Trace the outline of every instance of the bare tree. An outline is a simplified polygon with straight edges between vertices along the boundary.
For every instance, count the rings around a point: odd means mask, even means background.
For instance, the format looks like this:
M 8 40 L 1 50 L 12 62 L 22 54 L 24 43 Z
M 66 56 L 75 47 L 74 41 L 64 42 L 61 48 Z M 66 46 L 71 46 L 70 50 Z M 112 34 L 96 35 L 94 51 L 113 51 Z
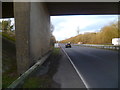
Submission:
M 77 35 L 79 35 L 80 30 L 78 26 L 77 29 Z
M 54 29 L 53 23 L 52 25 L 51 23 L 50 28 L 51 33 L 53 33 Z

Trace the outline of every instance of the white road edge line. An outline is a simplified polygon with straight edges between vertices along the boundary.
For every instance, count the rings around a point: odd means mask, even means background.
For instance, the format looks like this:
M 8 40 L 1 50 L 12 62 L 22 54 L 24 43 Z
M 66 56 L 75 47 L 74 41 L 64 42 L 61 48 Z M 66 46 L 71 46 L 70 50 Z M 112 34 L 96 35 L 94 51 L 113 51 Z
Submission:
M 63 48 L 61 47 L 64 52 L 70 61 L 78 75 L 82 80 L 86 88 L 89 90 L 89 87 L 88 86 L 81 75 L 78 70 L 74 64 L 71 59 Z

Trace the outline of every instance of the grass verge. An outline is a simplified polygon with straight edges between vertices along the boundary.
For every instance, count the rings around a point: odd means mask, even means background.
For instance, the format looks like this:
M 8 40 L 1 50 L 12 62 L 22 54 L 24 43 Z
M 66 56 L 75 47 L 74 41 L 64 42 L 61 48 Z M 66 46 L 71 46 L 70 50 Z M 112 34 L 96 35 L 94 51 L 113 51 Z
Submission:
M 17 80 L 18 74 L 17 76 L 17 71 L 16 56 L 16 51 L 15 42 L 15 38 L 9 36 L 8 34 L 2 33 L 2 88 L 7 88 L 16 78 Z
M 54 75 L 57 71 L 58 65 L 59 65 L 59 61 L 61 56 L 60 52 L 60 48 L 54 48 L 52 54 L 50 56 L 45 62 L 42 66 L 42 67 L 47 68 L 48 65 L 49 67 L 46 73 L 45 73 L 41 75 L 40 72 L 41 74 L 40 69 L 42 68 L 38 68 L 31 77 L 27 80 L 26 81 L 23 86 L 23 88 L 48 88 L 57 87 L 55 86 L 59 87 L 59 85 L 52 80 L 54 79 L 52 79 Z
M 10 40 L 14 42 L 16 41 L 15 38 L 15 34 L 14 34 L 11 32 L 7 33 L 4 32 L 0 33 L 1 35 L 2 33 L 2 36 L 8 40 Z

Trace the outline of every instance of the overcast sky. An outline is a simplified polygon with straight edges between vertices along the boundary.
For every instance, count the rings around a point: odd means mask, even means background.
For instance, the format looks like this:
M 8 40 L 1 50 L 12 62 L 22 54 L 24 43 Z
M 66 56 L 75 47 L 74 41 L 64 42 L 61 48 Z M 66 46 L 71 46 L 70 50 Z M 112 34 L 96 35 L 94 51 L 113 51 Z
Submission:
M 80 16 L 76 15 L 78 16 L 51 16 L 51 21 L 54 26 L 54 30 L 53 34 L 56 38 L 57 41 L 58 39 L 58 41 L 66 39 L 77 35 L 77 29 L 79 26 L 80 34 L 82 34 L 86 32 L 96 32 L 100 31 L 101 28 L 107 25 L 108 25 L 113 22 L 117 22 L 118 20 L 118 15 L 78 15 Z

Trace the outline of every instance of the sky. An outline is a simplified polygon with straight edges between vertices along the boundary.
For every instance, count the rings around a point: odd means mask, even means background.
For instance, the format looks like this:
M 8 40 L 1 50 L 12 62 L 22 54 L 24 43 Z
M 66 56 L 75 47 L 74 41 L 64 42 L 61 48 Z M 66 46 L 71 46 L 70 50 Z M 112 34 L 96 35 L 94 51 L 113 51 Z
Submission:
M 79 27 L 79 33 L 82 34 L 86 33 L 87 32 L 99 32 L 101 29 L 102 28 L 107 25 L 109 25 L 114 22 L 117 22 L 118 20 L 118 15 L 75 15 L 77 16 L 73 15 L 75 16 L 51 16 L 51 22 L 54 27 L 53 35 L 54 35 L 57 41 L 63 40 L 77 35 L 77 31 Z
M 51 23 L 53 24 L 54 28 L 53 34 L 55 37 L 57 41 L 63 40 L 77 35 L 77 31 L 79 27 L 79 33 L 82 34 L 86 32 L 99 32 L 101 29 L 102 28 L 107 25 L 109 25 L 114 22 L 117 22 L 118 20 L 118 15 L 76 15 L 72 16 L 69 15 L 65 16 L 51 16 Z M 11 22 L 11 25 L 15 24 L 14 23 L 14 18 L 10 18 Z M 3 20 L 8 20 L 9 19 L 5 19 Z M 2 20 L 3 19 L 0 19 L 1 22 Z M 15 25 L 14 28 L 15 30 Z
M 14 23 L 14 18 L 5 18 L 7 19 L 0 19 L 0 21 L 5 20 L 9 20 L 10 19 L 11 21 L 11 25 L 15 24 Z

